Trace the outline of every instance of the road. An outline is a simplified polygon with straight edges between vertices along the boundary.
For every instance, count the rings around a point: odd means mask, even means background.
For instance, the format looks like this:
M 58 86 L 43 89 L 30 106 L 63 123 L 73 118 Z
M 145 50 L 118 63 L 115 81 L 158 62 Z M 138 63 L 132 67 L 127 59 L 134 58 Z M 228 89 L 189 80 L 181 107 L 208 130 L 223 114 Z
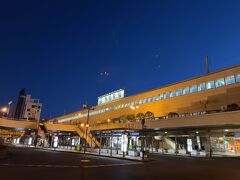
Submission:
M 44 179 L 61 180 L 82 179 L 80 180 L 88 179 L 92 180 L 96 179 L 127 180 L 134 179 L 138 180 L 147 179 L 162 179 L 166 180 L 170 179 L 177 180 L 179 179 L 190 180 L 196 179 L 197 180 L 209 179 L 214 180 L 240 179 L 240 159 L 225 159 L 221 158 L 213 159 L 199 158 L 181 157 L 154 155 L 153 160 L 144 163 L 132 161 L 101 157 L 81 154 L 57 152 L 36 149 L 18 148 L 10 147 L 11 157 L 3 159 L 0 159 L 0 175 L 1 179 L 14 180 L 37 180 Z

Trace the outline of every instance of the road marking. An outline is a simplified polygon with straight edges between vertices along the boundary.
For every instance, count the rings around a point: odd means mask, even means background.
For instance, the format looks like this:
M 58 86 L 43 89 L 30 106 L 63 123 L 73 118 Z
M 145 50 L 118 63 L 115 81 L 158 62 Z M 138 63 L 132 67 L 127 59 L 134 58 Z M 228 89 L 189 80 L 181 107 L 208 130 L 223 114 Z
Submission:
M 41 164 L 0 164 L 0 166 L 13 166 L 30 167 L 38 167 L 55 168 L 94 168 L 109 167 L 120 166 L 137 165 L 144 164 L 141 162 L 137 162 L 135 163 L 130 163 L 114 164 L 108 164 L 92 165 L 83 166 L 69 165 L 57 165 Z
M 90 160 L 89 160 L 84 159 L 80 161 L 82 162 L 86 163 L 84 162 L 90 162 Z
M 23 167 L 21 166 L 28 167 L 41 167 L 56 168 L 79 168 L 82 166 L 67 165 L 50 165 L 46 164 L 48 165 L 41 164 L 43 165 L 33 164 L 0 164 L 0 166 L 19 166 Z
M 135 165 L 139 165 L 144 163 L 140 162 L 137 162 L 135 163 L 129 163 L 115 164 L 109 164 L 99 165 L 95 165 L 83 166 L 83 168 L 94 168 L 109 167 L 120 166 Z

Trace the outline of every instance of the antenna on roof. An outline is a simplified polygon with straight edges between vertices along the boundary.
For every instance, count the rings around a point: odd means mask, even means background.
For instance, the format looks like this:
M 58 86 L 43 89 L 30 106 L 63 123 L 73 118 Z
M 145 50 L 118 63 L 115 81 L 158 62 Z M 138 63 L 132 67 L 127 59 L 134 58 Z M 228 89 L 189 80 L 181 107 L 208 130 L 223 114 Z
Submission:
M 205 66 L 206 70 L 206 74 L 210 73 L 209 72 L 209 64 L 208 55 L 206 55 L 205 64 L 206 68 Z

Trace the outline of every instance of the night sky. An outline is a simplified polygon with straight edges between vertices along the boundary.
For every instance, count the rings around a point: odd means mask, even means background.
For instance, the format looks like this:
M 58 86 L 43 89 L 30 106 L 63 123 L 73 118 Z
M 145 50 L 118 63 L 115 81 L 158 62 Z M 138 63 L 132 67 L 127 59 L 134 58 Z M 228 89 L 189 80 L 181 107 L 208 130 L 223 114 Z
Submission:
M 240 60 L 240 1 L 220 0 L 167 0 L 163 1 L 141 0 L 112 0 L 105 1 L 101 0 L 55 1 L 8 1 L 0 1 L 0 65 L 1 69 L 0 98 L 0 107 L 4 106 L 10 99 L 16 103 L 18 92 L 21 88 L 25 88 L 34 97 L 40 99 L 43 104 L 43 110 L 42 117 L 49 118 L 64 114 L 64 109 L 69 113 L 81 109 L 84 102 L 88 101 L 91 106 L 97 104 L 97 97 L 124 87 L 128 96 L 133 94 L 203 74 L 205 70 L 205 55 L 209 54 L 210 71 L 212 71 L 234 65 L 239 64 Z

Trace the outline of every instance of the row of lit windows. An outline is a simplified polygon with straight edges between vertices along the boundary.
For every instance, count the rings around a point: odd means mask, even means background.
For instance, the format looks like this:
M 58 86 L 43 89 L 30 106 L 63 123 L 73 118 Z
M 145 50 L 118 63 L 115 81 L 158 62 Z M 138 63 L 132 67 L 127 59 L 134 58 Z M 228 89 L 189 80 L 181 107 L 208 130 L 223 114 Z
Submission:
M 152 102 L 155 101 L 162 100 L 175 97 L 189 94 L 202 91 L 220 87 L 233 84 L 237 82 L 239 83 L 240 81 L 240 74 L 235 75 L 237 76 L 232 75 L 224 78 L 220 78 L 214 81 L 214 80 L 209 81 L 205 83 L 206 82 L 197 85 L 197 84 L 190 86 L 189 86 L 175 90 L 169 92 L 165 92 L 151 97 L 141 99 L 134 101 L 129 102 L 124 104 L 120 104 L 115 106 L 111 106 L 106 108 L 95 111 L 91 111 L 89 115 L 91 116 L 107 112 L 108 111 L 115 110 L 132 106 L 139 105 Z M 87 117 L 87 113 L 83 113 L 85 114 L 80 114 L 76 117 L 72 117 L 60 120 L 59 121 L 59 122 L 63 122 L 72 120 L 84 117 Z

